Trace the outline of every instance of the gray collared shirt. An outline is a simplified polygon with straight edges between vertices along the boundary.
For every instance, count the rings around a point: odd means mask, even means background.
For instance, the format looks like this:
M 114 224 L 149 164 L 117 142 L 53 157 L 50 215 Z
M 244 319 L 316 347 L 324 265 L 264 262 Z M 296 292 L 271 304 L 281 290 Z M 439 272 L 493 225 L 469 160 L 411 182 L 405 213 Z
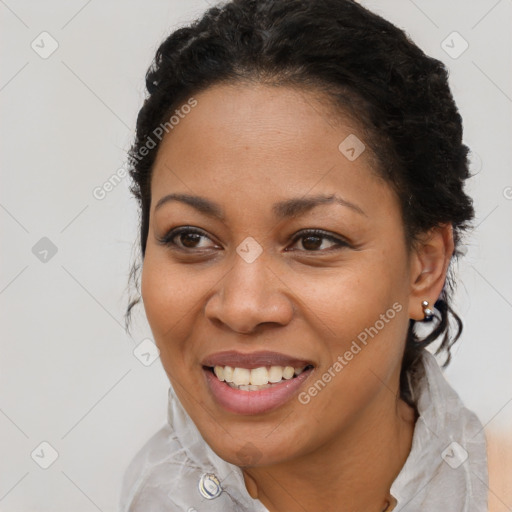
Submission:
M 433 355 L 426 351 L 423 356 L 424 376 L 413 385 L 419 416 L 415 426 L 411 451 L 400 473 L 392 484 L 391 494 L 397 501 L 394 512 L 441 511 L 446 512 L 487 512 L 488 479 L 486 441 L 482 425 L 475 414 L 466 408 L 444 377 Z M 259 500 L 251 498 L 245 486 L 242 469 L 219 458 L 207 444 L 170 387 L 168 397 L 168 422 L 148 440 L 131 461 L 124 475 L 119 512 L 269 512 Z

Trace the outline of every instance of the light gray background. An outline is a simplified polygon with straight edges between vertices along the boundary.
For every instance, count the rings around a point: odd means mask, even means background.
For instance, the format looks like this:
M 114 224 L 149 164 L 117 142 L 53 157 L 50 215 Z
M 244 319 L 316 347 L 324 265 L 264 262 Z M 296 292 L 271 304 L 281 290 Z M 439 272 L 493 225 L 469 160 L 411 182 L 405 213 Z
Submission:
M 137 450 L 165 422 L 168 382 L 159 359 L 147 367 L 132 354 L 137 344 L 152 335 L 140 307 L 135 311 L 133 340 L 123 330 L 128 270 L 137 233 L 137 205 L 129 195 L 126 178 L 100 201 L 92 193 L 122 167 L 133 136 L 136 116 L 144 96 L 144 74 L 159 43 L 172 29 L 201 13 L 209 5 L 205 0 L 97 1 L 0 1 L 0 74 L 1 164 L 0 215 L 2 254 L 0 277 L 1 350 L 0 357 L 0 509 L 4 511 L 116 511 L 123 471 Z M 469 191 L 475 198 L 478 228 L 468 240 L 468 252 L 459 269 L 463 284 L 459 288 L 457 309 L 465 323 L 465 330 L 446 375 L 466 403 L 490 429 L 512 427 L 512 387 L 511 383 L 512 339 L 512 222 L 511 123 L 512 116 L 511 39 L 512 1 L 374 0 L 363 3 L 406 30 L 420 47 L 449 66 L 453 92 L 465 122 L 465 141 L 473 148 L 473 172 Z M 455 30 L 469 43 L 469 48 L 455 60 L 440 45 Z M 43 263 L 31 250 L 45 236 L 58 248 L 56 254 Z M 45 60 L 31 48 L 32 41 L 48 50 L 50 40 L 40 41 L 45 30 L 58 42 L 58 49 Z M 47 441 L 58 453 L 58 459 L 46 470 L 39 466 L 51 452 L 40 442 Z

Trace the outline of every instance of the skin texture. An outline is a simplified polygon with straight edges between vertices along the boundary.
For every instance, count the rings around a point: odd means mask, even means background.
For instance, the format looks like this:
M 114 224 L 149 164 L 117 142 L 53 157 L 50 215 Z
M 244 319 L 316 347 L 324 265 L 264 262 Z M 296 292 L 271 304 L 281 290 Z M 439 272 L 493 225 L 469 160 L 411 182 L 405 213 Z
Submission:
M 351 162 L 337 148 L 350 133 L 365 141 L 361 127 L 345 115 L 334 124 L 327 106 L 315 93 L 258 84 L 218 84 L 194 96 L 198 104 L 163 140 L 153 169 L 149 234 L 141 279 L 142 300 L 166 372 L 180 400 L 209 445 L 224 460 L 243 467 L 247 489 L 272 511 L 339 511 L 340 502 L 350 511 L 381 511 L 389 489 L 410 451 L 415 419 L 412 409 L 399 399 L 399 375 L 409 318 L 423 319 L 421 300 L 434 303 L 442 289 L 453 248 L 451 225 L 442 226 L 425 234 L 410 253 L 407 249 L 399 203 L 391 187 L 373 173 L 369 148 Z M 201 362 L 207 355 L 226 350 L 245 352 L 272 350 L 312 361 L 316 367 L 301 392 L 319 378 L 349 347 L 358 334 L 374 324 L 397 302 L 402 308 L 306 406 L 294 398 L 275 411 L 248 417 L 226 412 L 216 403 L 205 382 Z M 334 203 L 318 206 L 301 215 L 278 222 L 271 209 L 275 201 L 333 193 L 358 206 L 365 213 Z M 158 200 L 169 193 L 199 195 L 219 204 L 224 213 L 224 220 L 214 219 L 181 202 L 168 202 L 155 211 Z M 157 241 L 178 226 L 192 226 L 205 232 L 202 238 L 175 237 L 176 249 Z M 249 264 L 235 250 L 248 237 L 254 237 L 264 252 Z M 318 228 L 351 244 L 338 246 L 328 239 L 294 238 L 300 230 Z

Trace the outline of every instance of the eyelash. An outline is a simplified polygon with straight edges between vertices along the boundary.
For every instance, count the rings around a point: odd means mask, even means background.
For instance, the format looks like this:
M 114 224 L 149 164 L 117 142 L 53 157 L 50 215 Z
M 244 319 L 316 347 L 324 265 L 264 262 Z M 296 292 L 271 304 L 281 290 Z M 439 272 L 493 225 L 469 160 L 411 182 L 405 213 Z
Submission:
M 341 249 L 351 247 L 349 243 L 343 239 L 334 236 L 322 230 L 316 229 L 306 229 L 296 234 L 292 240 L 294 245 L 298 240 L 307 238 L 312 236 L 315 237 L 328 240 L 335 243 L 337 246 L 328 249 L 320 250 L 314 250 L 298 249 L 304 252 L 313 253 L 323 253 Z M 163 238 L 158 238 L 158 242 L 173 249 L 189 252 L 202 249 L 187 248 L 181 247 L 173 241 L 177 237 L 182 234 L 197 234 L 203 237 L 210 239 L 203 231 L 192 227 L 183 226 L 170 230 Z

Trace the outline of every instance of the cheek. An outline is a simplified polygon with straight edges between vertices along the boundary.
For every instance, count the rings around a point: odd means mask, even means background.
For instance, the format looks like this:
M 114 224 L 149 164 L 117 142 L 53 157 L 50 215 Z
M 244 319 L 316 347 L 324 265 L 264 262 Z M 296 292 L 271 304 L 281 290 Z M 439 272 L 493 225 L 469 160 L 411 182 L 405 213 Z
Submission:
M 154 249 L 152 245 L 148 244 L 141 276 L 141 293 L 150 325 L 158 330 L 163 327 L 168 329 L 180 319 L 185 317 L 192 312 L 194 306 L 198 301 L 203 291 L 204 286 L 198 286 L 197 273 L 190 267 L 173 262 L 165 250 Z
M 141 276 L 141 294 L 147 319 L 161 354 L 162 361 L 165 367 L 168 360 L 175 360 L 182 348 L 195 308 L 200 307 L 200 300 L 202 289 L 196 286 L 192 286 L 190 278 L 181 266 L 170 264 L 167 258 L 150 249 L 148 244 Z
M 321 373 L 329 383 L 330 392 L 322 393 L 323 397 L 316 402 L 320 408 L 327 407 L 329 398 L 334 394 L 340 397 L 341 401 L 365 401 L 373 395 L 383 382 L 388 382 L 400 365 L 408 325 L 407 304 L 408 289 L 406 254 L 401 248 L 386 250 L 368 250 L 328 275 L 319 275 L 317 279 L 296 278 L 294 288 L 301 291 L 302 301 L 309 307 L 303 310 L 309 317 L 309 325 L 315 325 L 316 337 L 324 349 Z
M 303 311 L 312 311 L 317 324 L 330 336 L 345 341 L 371 326 L 397 302 L 405 309 L 408 292 L 408 285 L 405 256 L 401 250 L 367 250 L 354 255 L 341 266 L 330 270 L 324 269 L 314 275 L 309 271 L 307 275 L 296 273 L 293 278 L 293 287 L 300 295 L 301 301 L 309 307 Z M 391 314 L 394 318 L 395 309 Z

